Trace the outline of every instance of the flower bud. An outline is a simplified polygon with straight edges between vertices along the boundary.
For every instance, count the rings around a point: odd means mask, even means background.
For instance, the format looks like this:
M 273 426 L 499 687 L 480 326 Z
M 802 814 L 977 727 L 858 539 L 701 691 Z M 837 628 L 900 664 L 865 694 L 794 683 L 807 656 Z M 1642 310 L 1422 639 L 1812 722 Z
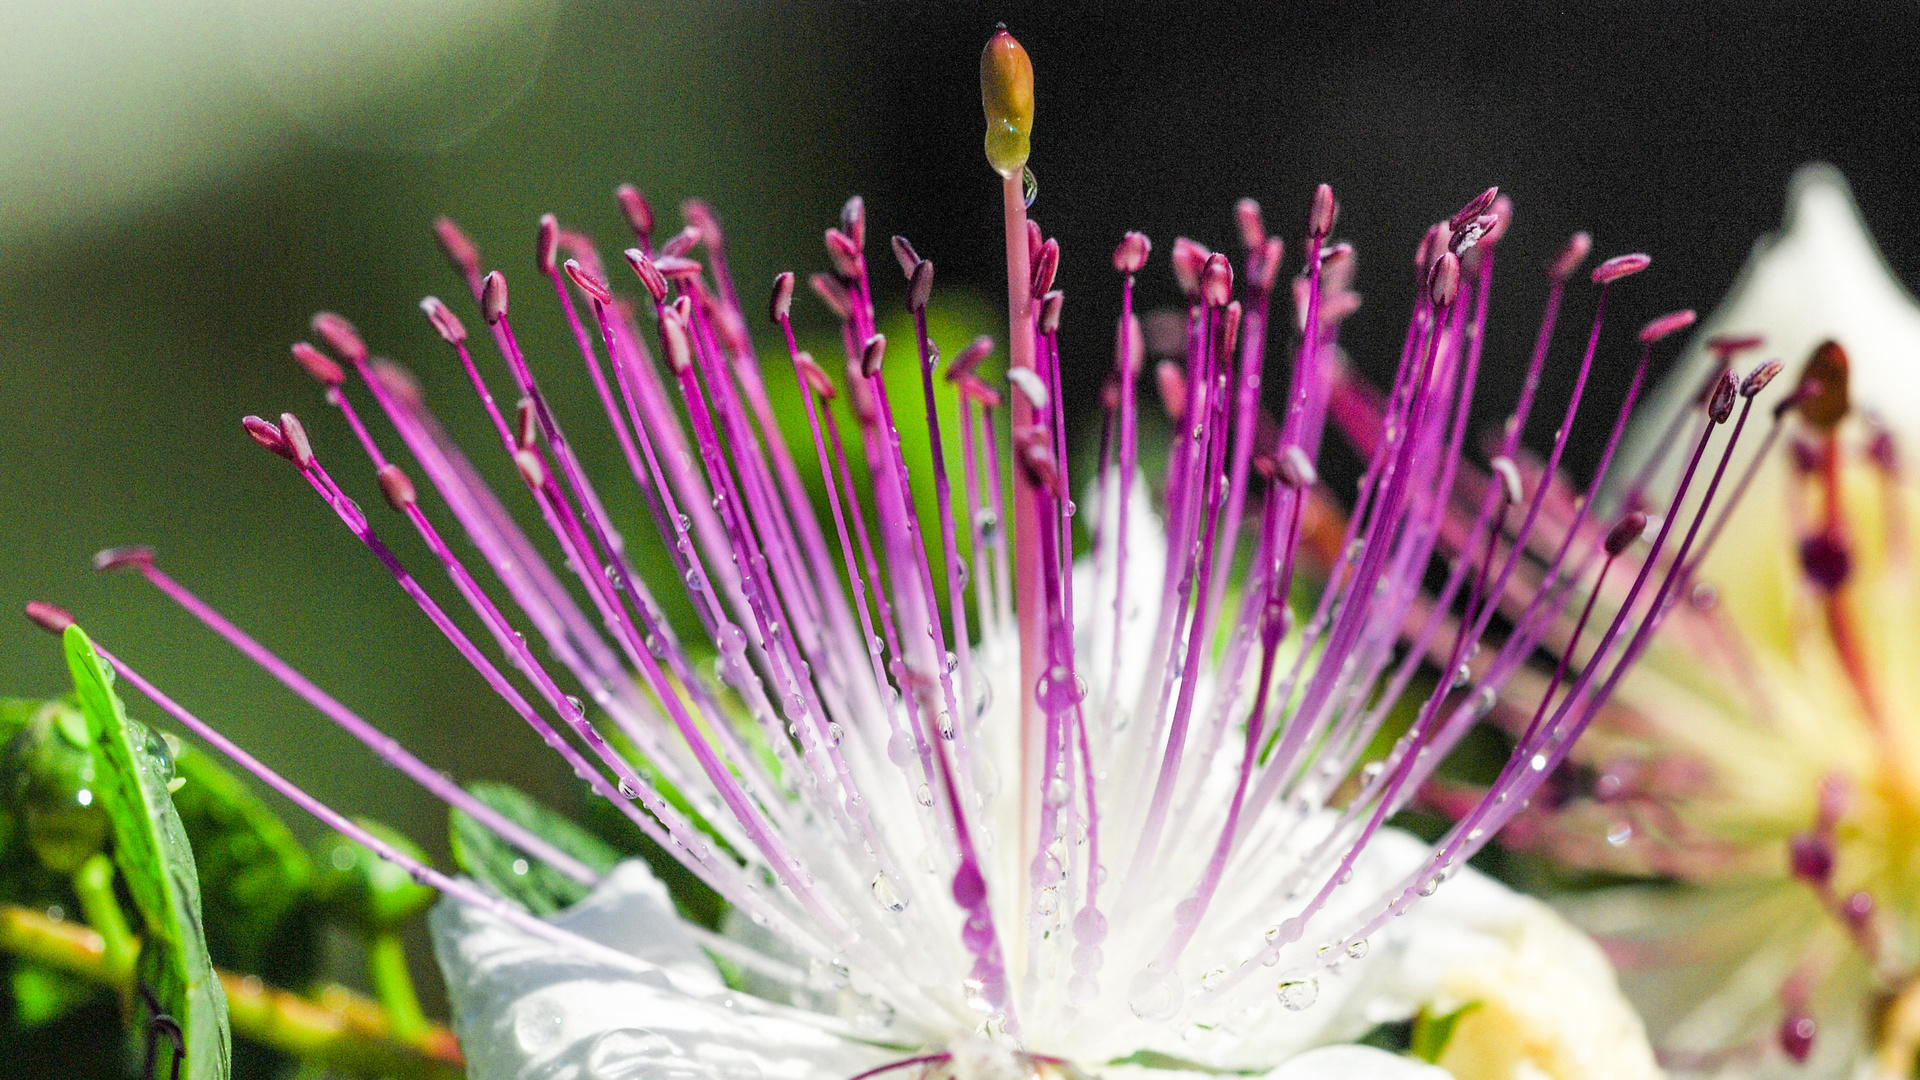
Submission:
M 790 316 L 794 288 L 795 276 L 790 270 L 776 276 L 769 304 L 769 312 L 771 320 L 776 323 L 785 323 Z
M 1592 280 L 1597 284 L 1606 284 L 1644 270 L 1650 265 L 1651 257 L 1642 253 L 1633 253 L 1609 258 L 1592 271 Z
M 336 362 L 308 342 L 296 342 L 290 347 L 293 357 L 309 375 L 324 385 L 331 387 L 340 385 L 345 379 L 344 372 Z
M 1113 258 L 1115 269 L 1121 272 L 1130 274 L 1137 273 L 1146 263 L 1151 251 L 1151 242 L 1145 234 L 1137 231 L 1131 231 L 1126 234 L 1115 250 Z
M 1034 112 L 1034 77 L 1030 58 L 1002 23 L 986 45 L 981 58 L 981 80 L 982 102 L 986 122 L 985 151 L 989 163 L 1002 177 L 1010 178 L 1019 174 L 1030 156 L 1030 136 Z
M 503 275 L 497 270 L 488 273 L 483 283 L 481 302 L 483 315 L 489 325 L 497 324 L 506 317 L 508 306 L 508 295 L 506 281 Z
M 917 313 L 923 311 L 929 303 L 934 275 L 934 266 L 931 261 L 923 259 L 916 264 L 910 277 L 907 302 L 908 310 Z
M 1691 308 L 1666 314 L 1648 322 L 1639 332 L 1639 341 L 1650 344 L 1656 342 L 1673 333 L 1693 325 L 1697 318 L 1696 314 Z

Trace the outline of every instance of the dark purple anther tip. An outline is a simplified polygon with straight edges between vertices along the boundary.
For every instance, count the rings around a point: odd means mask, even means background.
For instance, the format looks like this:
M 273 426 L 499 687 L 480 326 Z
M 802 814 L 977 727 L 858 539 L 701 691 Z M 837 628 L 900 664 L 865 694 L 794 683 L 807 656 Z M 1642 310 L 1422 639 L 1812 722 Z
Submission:
M 291 453 L 279 428 L 269 421 L 255 415 L 249 415 L 242 418 L 243 429 L 259 445 L 291 461 Z
M 1640 341 L 1650 344 L 1693 325 L 1697 319 L 1696 311 L 1689 309 L 1669 313 L 1658 317 L 1645 324 L 1638 335 Z
M 1317 238 L 1323 238 L 1330 234 L 1337 220 L 1338 206 L 1330 185 L 1323 183 L 1317 186 L 1312 198 L 1308 226 L 1309 234 Z
M 377 475 L 380 486 L 389 506 L 397 512 L 403 513 L 417 503 L 417 494 L 411 479 L 397 464 L 389 463 L 380 468 Z
M 887 341 L 884 335 L 876 333 L 867 339 L 863 346 L 860 360 L 861 372 L 870 379 L 879 375 L 884 361 Z
M 506 317 L 508 308 L 508 294 L 506 280 L 500 272 L 496 270 L 488 273 L 483 283 L 481 301 L 483 316 L 489 325 L 497 324 Z
M 1574 234 L 1549 268 L 1550 279 L 1557 283 L 1566 281 L 1587 258 L 1591 250 L 1592 242 L 1590 235 L 1583 231 Z
M 1224 307 L 1231 298 L 1233 279 L 1231 263 L 1223 254 L 1215 253 L 1208 256 L 1201 269 L 1200 282 L 1200 293 L 1205 302 L 1214 307 Z
M 1032 265 L 1032 277 L 1031 286 L 1032 296 L 1036 299 L 1043 297 L 1051 288 L 1058 269 L 1060 250 L 1057 238 L 1048 238 L 1040 247 Z
M 310 376 L 324 385 L 331 387 L 340 385 L 345 379 L 344 370 L 333 360 L 308 342 L 296 342 L 291 347 L 292 356 Z
M 1762 391 L 1783 369 L 1783 364 L 1776 359 L 1759 365 L 1742 380 L 1740 393 L 1743 397 L 1752 398 Z
M 1174 241 L 1171 258 L 1174 274 L 1184 295 L 1190 298 L 1196 298 L 1200 290 L 1201 276 L 1210 253 L 1205 247 L 1185 237 L 1179 237 Z
M 668 290 L 668 284 L 665 277 L 651 259 L 638 248 L 627 248 L 623 254 L 657 305 L 665 301 Z
M 790 317 L 795 281 L 795 275 L 789 270 L 776 275 L 769 303 L 770 320 L 777 324 L 785 323 Z
M 311 328 L 336 354 L 352 363 L 358 363 L 366 359 L 368 350 L 355 328 L 347 319 L 333 312 L 322 311 L 314 315 Z
M 655 218 L 651 206 L 641 192 L 631 184 L 621 184 L 616 188 L 615 197 L 627 222 L 637 238 L 644 242 L 649 239 L 654 228 Z
M 1845 583 L 1851 572 L 1851 554 L 1841 539 L 1828 533 L 1820 533 L 1801 541 L 1799 553 L 1802 569 L 1816 586 L 1827 592 L 1835 591 Z
M 1027 232 L 1029 259 L 1030 263 L 1037 259 L 1045 238 L 1040 225 L 1037 220 L 1029 217 L 1027 221 Z
M 1817 1033 L 1817 1025 L 1811 1016 L 1796 1012 L 1788 1015 L 1782 1022 L 1778 1037 L 1781 1048 L 1797 1064 L 1804 1064 L 1810 1055 Z
M 96 553 L 91 560 L 92 568 L 98 571 L 104 571 L 128 568 L 140 568 L 153 564 L 154 552 L 150 546 L 139 545 L 104 549 Z
M 852 313 L 852 301 L 846 289 L 834 276 L 823 273 L 816 273 L 810 276 L 810 286 L 831 311 L 842 321 L 848 320 Z
M 1235 215 L 1244 248 L 1250 253 L 1259 252 L 1265 243 L 1266 232 L 1259 203 L 1251 198 L 1242 198 L 1236 205 Z
M 1511 458 L 1501 455 L 1492 459 L 1489 464 L 1493 473 L 1501 485 L 1502 495 L 1507 506 L 1517 505 L 1523 500 L 1524 494 L 1522 480 L 1518 467 Z
M 532 397 L 524 396 L 518 400 L 516 411 L 516 442 L 520 449 L 529 449 L 534 445 L 538 431 L 538 421 L 536 407 Z
M 909 278 L 907 304 L 909 311 L 917 313 L 923 311 L 930 301 L 934 275 L 934 264 L 929 260 L 922 259 L 916 264 Z
M 814 360 L 809 353 L 802 351 L 795 355 L 795 364 L 812 393 L 824 400 L 832 401 L 837 395 L 837 391 L 829 376 Z
M 1609 557 L 1616 557 L 1643 535 L 1649 519 L 1645 511 L 1633 510 L 1622 516 L 1607 534 L 1604 545 Z
M 1151 251 L 1151 241 L 1145 234 L 1137 231 L 1128 231 L 1116 247 L 1113 258 L 1114 267 L 1118 271 L 1129 274 L 1137 273 L 1145 266 Z
M 1499 194 L 1499 188 L 1494 186 L 1486 189 L 1463 206 L 1448 222 L 1449 230 L 1458 234 L 1469 223 L 1487 213 L 1492 207 Z
M 851 238 L 857 248 L 864 251 L 865 241 L 866 210 L 863 197 L 857 194 L 850 197 L 843 205 L 840 217 L 842 231 Z
M 890 241 L 890 246 L 905 276 L 911 278 L 915 265 L 921 260 L 909 239 L 896 234 Z
M 1039 325 L 1040 332 L 1045 335 L 1055 335 L 1059 329 L 1064 299 L 1064 291 L 1056 289 L 1048 292 L 1042 298 Z
M 314 458 L 310 440 L 302 422 L 293 413 L 281 413 L 279 427 L 286 447 L 288 457 L 300 468 L 304 470 L 312 466 Z
M 825 245 L 836 272 L 843 280 L 853 280 L 860 276 L 862 260 L 860 249 L 849 236 L 838 229 L 827 229 L 824 235 Z
M 1740 379 L 1729 370 L 1723 372 L 1716 381 L 1707 403 L 1707 413 L 1715 424 L 1724 423 L 1731 415 L 1738 393 Z
M 1436 260 L 1429 275 L 1429 293 L 1432 303 L 1437 307 L 1443 307 L 1452 304 L 1457 296 L 1459 275 L 1459 259 L 1453 252 L 1447 251 Z
M 68 611 L 55 605 L 41 601 L 30 601 L 25 608 L 25 613 L 28 619 L 48 632 L 57 635 L 63 634 L 66 628 L 73 625 L 76 620 Z
M 986 898 L 986 884 L 975 861 L 969 858 L 962 861 L 952 881 L 952 894 L 956 903 L 964 909 L 971 911 L 983 905 Z
M 948 364 L 946 376 L 949 381 L 957 381 L 972 374 L 979 365 L 993 350 L 995 342 L 991 336 L 982 335 L 977 337 L 959 352 Z
M 1281 453 L 1276 465 L 1276 474 L 1283 484 L 1291 488 L 1302 489 L 1314 486 L 1318 479 L 1315 465 L 1302 448 L 1297 445 L 1289 445 Z
M 568 259 L 563 266 L 568 277 L 574 284 L 600 304 L 610 304 L 613 298 L 610 289 L 606 283 L 587 271 L 577 260 Z
M 451 218 L 442 216 L 434 224 L 436 236 L 445 254 L 456 270 L 469 275 L 477 272 L 480 261 L 480 255 L 477 247 Z
M 467 334 L 463 324 L 445 303 L 436 297 L 430 296 L 422 300 L 420 306 L 438 333 L 450 344 L 458 345 L 466 341 Z
M 536 267 L 542 274 L 551 274 L 555 269 L 559 239 L 559 228 L 556 216 L 552 212 L 544 215 L 539 219 L 536 238 Z
M 1426 272 L 1443 251 L 1450 249 L 1452 236 L 1450 226 L 1446 223 L 1437 223 L 1429 227 L 1415 253 L 1414 264 L 1417 271 Z
M 1825 885 L 1831 878 L 1835 861 L 1835 853 L 1831 839 L 1824 834 L 1808 832 L 1799 834 L 1791 838 L 1789 844 L 1790 868 L 1795 877 L 1812 885 Z
M 1592 273 L 1592 280 L 1597 284 L 1606 284 L 1646 269 L 1651 263 L 1651 257 L 1643 253 L 1633 253 L 1614 257 L 1602 262 Z

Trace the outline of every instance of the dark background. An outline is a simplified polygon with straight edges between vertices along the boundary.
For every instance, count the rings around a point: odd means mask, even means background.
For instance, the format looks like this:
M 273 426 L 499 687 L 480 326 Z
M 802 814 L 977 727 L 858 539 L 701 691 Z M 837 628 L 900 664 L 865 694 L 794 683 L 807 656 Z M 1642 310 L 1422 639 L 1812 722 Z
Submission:
M 867 195 L 876 267 L 885 235 L 902 231 L 939 265 L 940 287 L 992 298 L 1001 291 L 998 184 L 982 158 L 976 58 L 995 21 L 1004 19 L 1033 56 L 1038 82 L 1033 215 L 1063 242 L 1071 407 L 1083 410 L 1107 367 L 1118 289 L 1109 254 L 1124 229 L 1143 229 L 1156 243 L 1144 287 L 1148 304 L 1175 300 L 1164 256 L 1180 233 L 1237 253 L 1234 200 L 1255 196 L 1293 253 L 1313 184 L 1330 181 L 1343 204 L 1337 235 L 1357 245 L 1364 305 L 1343 336 L 1357 363 L 1376 372 L 1396 355 L 1412 283 L 1410 255 L 1424 228 L 1491 183 L 1507 189 L 1518 207 L 1494 301 L 1487 416 L 1506 406 L 1545 292 L 1538 271 L 1575 228 L 1593 232 L 1598 255 L 1651 251 L 1655 270 L 1620 290 L 1620 320 L 1588 421 L 1600 424 L 1617 398 L 1628 331 L 1672 307 L 1712 307 L 1759 236 L 1777 225 L 1786 179 L 1800 163 L 1824 158 L 1845 171 L 1895 271 L 1920 273 L 1920 186 L 1913 180 L 1920 9 L 1911 4 L 1348 4 L 632 4 L 570 0 L 552 3 L 529 75 L 493 118 L 420 150 L 377 101 L 341 108 L 331 125 L 248 102 L 259 133 L 238 165 L 187 168 L 184 179 L 101 209 L 84 189 L 0 215 L 35 225 L 0 229 L 0 606 L 42 597 L 70 605 L 102 640 L 328 802 L 388 819 L 442 853 L 444 820 L 433 805 L 132 580 L 93 578 L 85 558 L 108 543 L 153 542 L 169 568 L 338 694 L 461 778 L 507 778 L 566 802 L 573 784 L 474 679 L 283 464 L 245 442 L 239 415 L 303 409 L 323 455 L 349 462 L 346 443 L 284 351 L 319 306 L 347 312 L 377 348 L 415 366 L 461 432 L 480 435 L 479 419 L 414 304 L 426 292 L 461 293 L 431 243 L 430 220 L 452 212 L 529 294 L 532 223 L 543 210 L 623 245 L 609 191 L 623 179 L 647 189 L 670 232 L 679 198 L 701 192 L 721 212 L 750 310 L 773 271 L 823 267 L 819 236 L 848 192 Z M 0 695 L 57 693 L 66 678 L 54 643 L 22 623 L 0 625 Z M 562 328 L 543 302 L 516 320 L 531 348 L 564 357 Z M 484 37 L 414 89 L 442 93 L 490 62 Z M 348 485 L 375 506 L 370 477 L 353 472 Z M 1591 291 L 1570 300 L 1570 319 L 1586 318 Z M 562 406 L 585 403 L 578 385 L 561 389 Z M 796 306 L 824 330 L 816 304 Z

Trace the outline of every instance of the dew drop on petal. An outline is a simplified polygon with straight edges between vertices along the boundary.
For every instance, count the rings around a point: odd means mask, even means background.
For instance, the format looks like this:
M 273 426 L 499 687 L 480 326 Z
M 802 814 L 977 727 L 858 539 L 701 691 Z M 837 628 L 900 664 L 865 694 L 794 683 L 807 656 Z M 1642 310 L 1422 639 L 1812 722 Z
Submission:
M 1364 958 L 1368 954 L 1370 946 L 1367 939 L 1361 938 L 1349 942 L 1345 948 L 1346 954 L 1351 958 L 1356 960 Z
M 1283 979 L 1276 988 L 1276 993 L 1283 1005 L 1288 1009 L 1294 1011 L 1302 1011 L 1313 1005 L 1318 998 L 1318 982 L 1316 977 L 1306 976 Z
M 894 912 L 904 911 L 907 904 L 884 873 L 874 875 L 871 884 L 871 889 L 876 900 L 883 909 Z

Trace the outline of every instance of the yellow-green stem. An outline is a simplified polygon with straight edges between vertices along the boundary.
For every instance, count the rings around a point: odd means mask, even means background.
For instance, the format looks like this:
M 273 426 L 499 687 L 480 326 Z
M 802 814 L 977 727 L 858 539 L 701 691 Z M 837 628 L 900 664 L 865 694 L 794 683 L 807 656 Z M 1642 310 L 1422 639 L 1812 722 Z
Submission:
M 138 953 L 138 940 L 134 935 L 114 893 L 115 868 L 112 859 L 103 853 L 95 853 L 73 874 L 72 883 L 88 925 L 101 937 L 105 970 L 110 981 L 116 985 L 126 985 L 131 979 Z
M 420 1005 L 408 968 L 404 946 L 398 934 L 390 929 L 373 932 L 367 941 L 369 974 L 378 999 L 385 1008 L 394 1036 L 402 1041 L 411 1042 L 427 1029 L 429 1024 Z

